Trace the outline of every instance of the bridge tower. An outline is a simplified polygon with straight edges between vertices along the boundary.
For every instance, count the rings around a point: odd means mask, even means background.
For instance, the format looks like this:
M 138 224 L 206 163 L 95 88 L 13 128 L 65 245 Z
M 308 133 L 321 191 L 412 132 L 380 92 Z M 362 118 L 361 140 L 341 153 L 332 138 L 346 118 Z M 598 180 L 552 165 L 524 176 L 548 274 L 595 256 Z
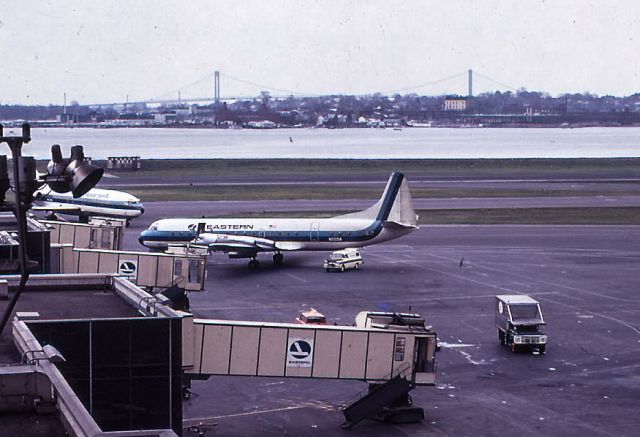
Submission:
M 220 73 L 217 69 L 214 73 L 214 100 L 216 105 L 219 104 L 220 100 Z
M 471 69 L 469 69 L 468 72 L 468 97 L 473 97 L 473 73 Z

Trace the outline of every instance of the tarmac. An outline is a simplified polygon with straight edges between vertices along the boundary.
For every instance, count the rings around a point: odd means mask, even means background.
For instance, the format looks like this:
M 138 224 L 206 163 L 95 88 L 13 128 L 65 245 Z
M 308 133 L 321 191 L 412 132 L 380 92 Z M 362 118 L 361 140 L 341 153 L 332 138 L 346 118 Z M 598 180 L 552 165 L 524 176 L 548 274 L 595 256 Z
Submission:
M 326 380 L 220 377 L 193 384 L 194 395 L 184 405 L 185 425 L 203 422 L 212 426 L 207 435 L 243 436 L 318 435 L 412 436 L 429 435 L 458 436 L 518 434 L 522 436 L 555 435 L 636 436 L 640 421 L 636 411 L 640 396 L 640 291 L 638 283 L 640 268 L 640 226 L 493 226 L 426 226 L 407 237 L 363 249 L 364 266 L 361 270 L 327 274 L 321 267 L 326 252 L 286 253 L 284 266 L 274 267 L 268 254 L 261 255 L 261 269 L 249 271 L 244 260 L 229 260 L 222 254 L 210 255 L 206 292 L 189 296 L 196 317 L 291 322 L 300 310 L 313 307 L 324 313 L 331 323 L 351 324 L 359 310 L 413 311 L 422 314 L 439 335 L 437 387 L 417 387 L 412 393 L 414 404 L 425 408 L 424 423 L 395 426 L 371 421 L 359 424 L 352 431 L 341 431 L 341 406 L 367 387 L 364 383 Z M 545 355 L 514 354 L 498 344 L 493 308 L 495 294 L 526 293 L 540 300 L 550 340 Z M 185 216 L 196 212 L 185 202 L 165 202 L 160 209 L 147 202 L 145 215 L 134 222 L 125 235 L 125 248 L 141 250 L 136 236 L 154 220 L 174 210 Z
M 327 274 L 322 267 L 325 252 L 286 253 L 284 266 L 274 266 L 269 253 L 260 255 L 261 268 L 249 271 L 244 260 L 229 260 L 222 253 L 210 255 L 205 293 L 191 293 L 191 310 L 199 318 L 292 322 L 300 310 L 313 307 L 325 314 L 331 323 L 352 324 L 357 313 L 363 310 L 408 311 L 420 313 L 438 333 L 441 350 L 437 355 L 438 365 L 436 387 L 417 387 L 412 393 L 414 405 L 425 408 L 425 421 L 415 424 L 393 425 L 366 420 L 349 431 L 341 430 L 342 406 L 367 387 L 365 383 L 350 381 L 237 377 L 216 377 L 193 383 L 193 395 L 184 404 L 185 427 L 201 423 L 206 436 L 330 436 L 487 436 L 511 434 L 522 436 L 551 435 L 636 436 L 639 428 L 640 373 L 640 226 L 478 225 L 425 226 L 408 236 L 362 250 L 365 264 L 361 270 Z M 495 294 L 526 293 L 541 301 L 549 341 L 545 355 L 514 354 L 498 344 L 493 308 Z M 145 213 L 125 231 L 124 249 L 145 250 L 137 241 L 139 233 L 157 218 L 177 216 L 192 217 L 282 209 L 259 202 L 144 202 Z M 322 210 L 330 206 L 302 200 L 294 210 Z M 19 311 L 43 306 L 36 296 L 18 303 Z M 347 209 L 357 209 L 372 202 L 340 202 Z M 593 183 L 616 187 L 627 183 L 599 180 Z M 74 306 L 79 310 L 93 303 L 76 301 Z M 533 176 L 527 184 L 546 184 Z M 36 435 L 58 435 L 45 429 Z M 24 422 L 40 420 L 35 416 L 26 416 Z M 577 182 L 553 182 L 568 187 Z M 522 207 L 516 198 L 509 207 Z M 485 181 L 481 183 L 504 185 L 499 181 Z M 185 428 L 184 436 L 198 434 Z M 376 186 L 384 187 L 384 180 L 377 180 Z M 448 184 L 468 183 L 452 179 Z M 638 187 L 636 179 L 628 187 Z

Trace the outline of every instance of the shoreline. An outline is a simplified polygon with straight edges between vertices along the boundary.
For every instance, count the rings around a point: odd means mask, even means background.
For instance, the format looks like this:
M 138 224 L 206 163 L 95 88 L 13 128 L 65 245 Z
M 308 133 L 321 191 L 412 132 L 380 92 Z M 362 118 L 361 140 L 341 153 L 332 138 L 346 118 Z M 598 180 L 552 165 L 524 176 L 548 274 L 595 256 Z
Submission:
M 195 129 L 230 130 L 268 131 L 287 129 L 324 129 L 328 130 L 353 129 L 391 130 L 406 129 L 440 129 L 444 128 L 457 129 L 486 129 L 523 128 L 566 129 L 597 128 L 615 128 L 640 127 L 640 123 L 597 122 L 555 123 L 451 123 L 424 125 L 402 125 L 394 127 L 362 126 L 355 125 L 351 126 L 330 127 L 311 125 L 286 125 L 271 127 L 226 126 L 210 124 L 181 124 L 177 123 L 165 124 L 133 124 L 129 125 L 96 123 L 62 123 L 51 121 L 34 121 L 30 122 L 32 129 L 44 128 L 49 129 L 65 128 L 70 129 L 80 128 L 93 129 Z M 13 128 L 21 126 L 24 121 L 1 121 L 4 126 Z

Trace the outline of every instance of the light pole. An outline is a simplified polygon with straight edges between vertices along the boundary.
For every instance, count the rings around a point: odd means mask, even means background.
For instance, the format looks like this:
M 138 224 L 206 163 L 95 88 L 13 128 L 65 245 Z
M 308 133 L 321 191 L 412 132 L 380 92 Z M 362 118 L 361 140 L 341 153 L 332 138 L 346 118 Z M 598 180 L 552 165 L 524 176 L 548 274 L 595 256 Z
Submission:
M 30 124 L 23 123 L 21 136 L 4 136 L 2 125 L 0 125 L 0 143 L 7 143 L 12 153 L 13 169 L 13 185 L 15 196 L 15 204 L 11 206 L 17 221 L 19 239 L 20 281 L 0 322 L 0 336 L 3 331 L 27 282 L 29 275 L 29 263 L 27 251 L 27 223 L 26 214 L 33 200 L 33 194 L 40 183 L 47 183 L 55 192 L 72 192 L 74 198 L 80 197 L 97 184 L 105 170 L 84 162 L 83 146 L 78 145 L 71 148 L 71 159 L 63 159 L 59 145 L 52 146 L 52 159 L 47 168 L 47 172 L 42 181 L 38 181 L 37 176 L 35 159 L 31 157 L 21 157 L 22 145 L 31 141 Z M 0 190 L 4 190 L 0 195 L 0 203 L 4 203 L 4 193 L 10 185 L 4 175 L 0 175 Z M 0 160 L 0 171 L 6 170 L 6 157 L 2 156 Z
M 31 202 L 33 192 L 23 195 L 21 175 L 27 176 L 32 171 L 35 180 L 35 162 L 33 159 L 27 160 L 21 160 L 21 152 L 23 144 L 30 142 L 31 138 L 29 124 L 25 123 L 22 126 L 22 136 L 4 136 L 2 127 L 0 124 L 0 143 L 6 142 L 11 150 L 13 165 L 15 202 L 14 211 L 18 228 L 19 240 L 20 276 L 20 281 L 18 287 L 14 293 L 0 323 L 0 336 L 25 286 L 29 276 L 27 249 L 27 231 L 26 210 L 28 206 L 25 201 Z M 23 172 L 20 171 L 21 163 L 23 164 Z M 30 164 L 34 164 L 30 169 Z

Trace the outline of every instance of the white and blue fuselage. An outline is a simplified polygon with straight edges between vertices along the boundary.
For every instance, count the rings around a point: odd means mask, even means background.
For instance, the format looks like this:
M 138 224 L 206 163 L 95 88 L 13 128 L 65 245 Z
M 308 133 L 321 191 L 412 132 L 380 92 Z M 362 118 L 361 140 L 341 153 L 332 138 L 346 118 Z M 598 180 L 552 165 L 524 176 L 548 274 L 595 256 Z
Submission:
M 417 229 L 417 218 L 413 209 L 407 183 L 402 173 L 392 173 L 382 198 L 374 205 L 366 210 L 330 218 L 246 218 L 194 219 L 180 218 L 158 220 L 140 235 L 139 242 L 145 246 L 157 250 L 166 249 L 169 244 L 196 244 L 207 245 L 210 251 L 223 251 L 231 257 L 239 257 L 254 258 L 258 252 L 270 252 L 332 250 L 370 245 L 390 240 L 409 233 Z
M 34 196 L 33 209 L 78 216 L 97 216 L 130 219 L 135 218 L 143 214 L 144 210 L 143 206 L 138 198 L 128 193 L 122 191 L 93 188 L 81 197 L 74 198 L 70 192 L 66 193 L 58 193 L 45 186 L 36 192 Z

